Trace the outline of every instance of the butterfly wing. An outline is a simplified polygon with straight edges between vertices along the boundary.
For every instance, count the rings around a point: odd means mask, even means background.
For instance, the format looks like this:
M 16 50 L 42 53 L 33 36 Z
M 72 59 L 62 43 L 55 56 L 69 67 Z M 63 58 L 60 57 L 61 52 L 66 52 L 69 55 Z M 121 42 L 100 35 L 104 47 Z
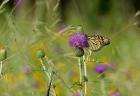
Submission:
M 102 47 L 103 46 L 102 43 L 102 39 L 100 38 L 103 38 L 98 35 L 92 35 L 94 36 L 89 36 L 88 38 L 88 42 L 90 46 L 93 51 L 99 51 Z

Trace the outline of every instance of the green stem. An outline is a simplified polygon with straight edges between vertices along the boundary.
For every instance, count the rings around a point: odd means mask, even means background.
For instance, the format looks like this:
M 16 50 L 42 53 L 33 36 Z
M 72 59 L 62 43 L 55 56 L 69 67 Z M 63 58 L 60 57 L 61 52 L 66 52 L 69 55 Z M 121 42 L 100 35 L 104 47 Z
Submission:
M 45 66 L 44 60 L 41 58 L 40 57 L 40 62 L 44 71 L 46 76 L 47 76 L 49 80 L 49 84 L 48 82 L 49 85 L 51 81 L 51 86 L 52 84 L 51 79 L 53 74 L 52 74 L 51 70 L 48 70 L 48 72 Z M 54 87 L 53 88 L 52 92 L 53 90 L 53 96 L 56 96 L 56 93 Z
M 87 73 L 87 63 L 89 59 L 90 55 L 91 57 L 92 51 L 90 49 L 89 52 L 86 58 L 84 57 L 86 56 L 83 56 L 83 60 L 84 68 L 84 90 L 85 94 L 84 95 L 86 96 L 87 94 L 87 80 L 88 82 Z
M 100 87 L 101 85 L 102 96 L 108 96 L 106 94 L 105 87 L 105 83 L 103 78 L 102 77 L 101 81 L 100 85 L 101 83 Z
M 81 88 L 80 91 L 80 96 L 83 96 L 82 87 L 82 67 L 81 58 L 79 58 L 79 73 L 80 77 L 79 75 L 80 79 L 79 81 L 80 83 Z
M 86 64 L 88 61 L 90 56 L 92 55 L 92 50 L 91 52 L 90 48 L 86 59 Z
M 4 62 L 0 61 L 0 77 L 2 77 L 2 67 L 3 63 Z
M 50 80 L 51 80 L 49 72 L 47 72 L 43 59 L 40 58 L 40 62 L 42 66 L 43 70 L 46 76 L 47 75 L 49 79 Z
M 85 56 L 83 56 L 83 60 L 84 68 L 84 91 L 85 95 L 84 93 L 85 96 L 87 95 L 87 66 L 86 68 L 87 64 L 86 66 Z

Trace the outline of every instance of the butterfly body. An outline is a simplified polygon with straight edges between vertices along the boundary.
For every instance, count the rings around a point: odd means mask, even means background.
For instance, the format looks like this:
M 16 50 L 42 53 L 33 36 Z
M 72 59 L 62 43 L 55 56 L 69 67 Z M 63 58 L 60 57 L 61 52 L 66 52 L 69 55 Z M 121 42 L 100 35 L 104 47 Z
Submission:
M 94 51 L 99 51 L 102 47 L 110 44 L 110 43 L 109 39 L 103 36 L 99 35 L 93 35 L 91 36 L 87 36 L 88 40 L 88 42 L 93 52 Z

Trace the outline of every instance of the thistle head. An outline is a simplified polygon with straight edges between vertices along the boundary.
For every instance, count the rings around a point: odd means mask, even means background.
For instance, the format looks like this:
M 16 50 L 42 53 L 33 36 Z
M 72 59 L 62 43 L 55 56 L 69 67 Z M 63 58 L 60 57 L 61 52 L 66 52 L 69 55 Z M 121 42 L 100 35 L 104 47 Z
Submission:
M 106 71 L 107 69 L 108 71 L 108 66 L 104 64 L 99 64 L 95 66 L 94 71 L 98 73 L 102 73 Z
M 76 33 L 74 34 L 70 37 L 69 42 L 70 46 L 76 48 L 88 48 L 89 46 L 88 40 L 86 34 L 82 33 Z

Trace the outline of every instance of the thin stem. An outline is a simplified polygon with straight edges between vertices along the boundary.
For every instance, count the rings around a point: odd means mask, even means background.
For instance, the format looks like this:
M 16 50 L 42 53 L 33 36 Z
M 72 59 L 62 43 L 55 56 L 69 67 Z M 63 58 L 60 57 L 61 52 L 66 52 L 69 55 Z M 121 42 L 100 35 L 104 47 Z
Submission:
M 86 58 L 84 57 L 86 56 L 83 56 L 83 60 L 84 68 L 84 90 L 85 94 L 84 95 L 86 96 L 87 94 L 87 80 L 88 82 L 87 73 L 87 63 L 89 59 L 90 55 L 91 57 L 92 51 L 90 49 L 89 52 Z
M 65 81 L 60 75 L 58 72 L 58 71 L 55 67 L 54 62 L 53 64 L 52 60 L 49 60 L 47 63 L 52 65 L 52 69 L 54 69 L 56 71 L 54 75 L 58 78 L 59 78 L 60 81 L 64 84 L 66 88 L 70 90 L 71 93 L 74 93 L 74 90 L 70 87 L 68 85 L 66 81 L 65 83 Z M 47 59 L 47 58 L 46 57 L 46 59 Z
M 85 94 L 84 95 L 86 96 L 87 94 L 87 66 L 86 68 L 87 64 L 86 66 L 85 56 L 83 56 L 83 60 L 84 68 L 84 88 Z
M 4 62 L 0 61 L 0 78 L 2 75 L 2 67 L 3 63 Z
M 40 62 L 44 71 L 46 76 L 48 77 L 49 81 L 48 85 L 49 84 L 51 83 L 52 86 L 52 84 L 51 80 L 53 73 L 52 75 L 51 70 L 48 70 L 47 72 L 47 70 L 44 63 L 43 59 L 40 58 Z M 56 96 L 56 93 L 54 87 L 53 90 L 53 96 Z
M 78 61 L 79 65 L 79 73 L 80 77 L 79 75 L 80 79 L 79 81 L 81 86 L 82 86 L 82 67 L 81 58 L 79 58 L 79 63 Z M 83 96 L 82 87 L 80 90 L 80 96 Z
M 92 50 L 91 52 L 90 48 L 86 59 L 86 64 L 88 61 L 90 56 L 92 55 Z
M 80 83 L 82 83 L 82 74 L 81 63 L 81 59 L 79 59 L 79 71 L 80 79 Z
M 102 96 L 108 96 L 106 94 L 105 87 L 105 83 L 103 77 L 101 80 L 101 84 L 100 82 L 101 86 Z
M 45 73 L 45 75 L 47 75 L 49 79 L 50 80 L 51 80 L 50 75 L 47 71 L 44 63 L 42 59 L 40 59 L 40 62 Z

